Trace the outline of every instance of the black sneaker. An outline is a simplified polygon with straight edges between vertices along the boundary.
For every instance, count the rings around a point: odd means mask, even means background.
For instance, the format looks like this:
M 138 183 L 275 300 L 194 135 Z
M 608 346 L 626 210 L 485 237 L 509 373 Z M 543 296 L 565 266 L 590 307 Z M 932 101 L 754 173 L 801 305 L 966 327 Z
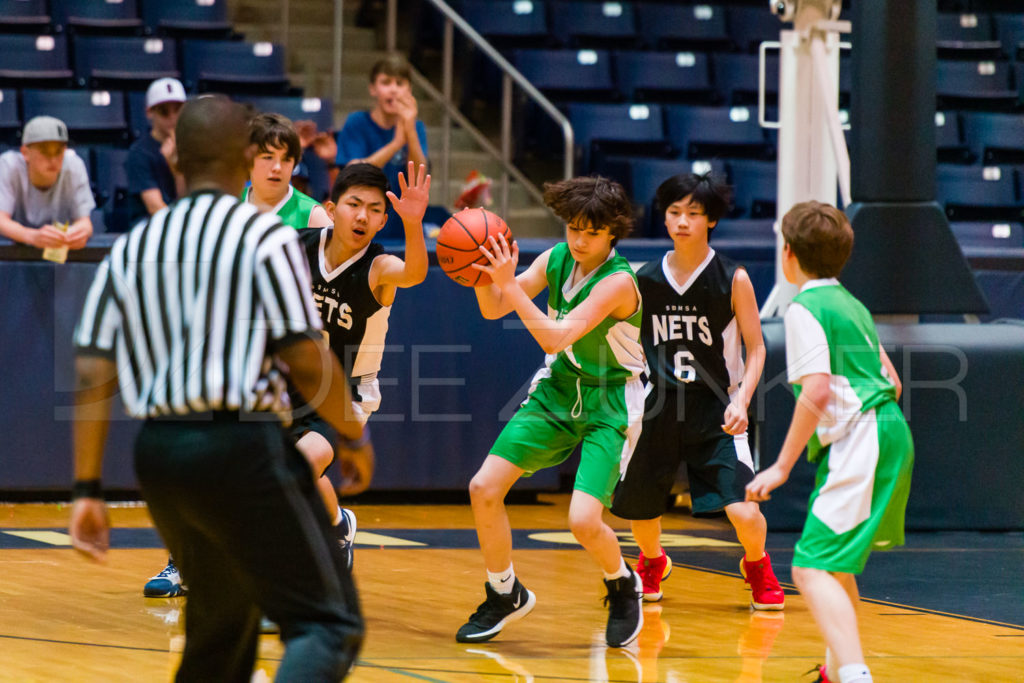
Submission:
M 536 605 L 536 596 L 524 587 L 517 578 L 509 595 L 503 595 L 496 592 L 489 582 L 485 582 L 486 598 L 469 619 L 457 632 L 456 640 L 460 642 L 483 642 L 495 637 L 507 624 L 525 617 Z
M 643 615 L 642 611 L 643 589 L 640 576 L 629 567 L 630 575 L 612 580 L 604 580 L 608 593 L 605 602 L 609 609 L 609 615 L 606 631 L 606 641 L 609 647 L 622 647 L 633 641 L 638 635 L 643 625 Z

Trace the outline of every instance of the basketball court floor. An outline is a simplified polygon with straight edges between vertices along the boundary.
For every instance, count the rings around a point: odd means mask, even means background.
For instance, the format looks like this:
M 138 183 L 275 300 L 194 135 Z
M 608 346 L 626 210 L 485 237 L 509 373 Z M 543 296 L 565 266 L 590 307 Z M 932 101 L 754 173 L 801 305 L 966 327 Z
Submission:
M 603 643 L 605 616 L 601 575 L 566 530 L 567 495 L 541 495 L 537 503 L 511 506 L 517 574 L 539 599 L 535 611 L 488 643 L 468 645 L 455 642 L 454 633 L 483 598 L 484 573 L 468 505 L 356 505 L 359 520 L 355 572 L 368 627 L 364 649 L 350 680 L 368 682 L 523 682 L 534 681 L 663 682 L 813 681 L 810 669 L 823 661 L 824 646 L 802 598 L 791 587 L 788 565 L 795 534 L 769 533 L 769 550 L 788 595 L 784 613 L 753 613 L 737 566 L 741 552 L 726 520 L 695 520 L 680 511 L 666 516 L 665 546 L 676 565 L 661 602 L 645 606 L 645 624 L 637 641 L 625 649 L 608 649 Z M 66 535 L 67 505 L 0 505 L 0 681 L 165 681 L 171 678 L 182 644 L 184 599 L 146 599 L 141 585 L 165 564 L 166 557 L 144 507 L 133 505 L 112 508 L 112 550 L 105 565 L 93 565 L 70 551 Z M 868 663 L 877 681 L 1024 681 L 1024 533 L 922 533 L 909 535 L 906 548 L 873 556 L 863 578 L 860 623 Z M 275 636 L 263 636 L 254 680 L 272 680 L 283 649 Z M 637 557 L 625 521 L 610 517 L 628 556 Z

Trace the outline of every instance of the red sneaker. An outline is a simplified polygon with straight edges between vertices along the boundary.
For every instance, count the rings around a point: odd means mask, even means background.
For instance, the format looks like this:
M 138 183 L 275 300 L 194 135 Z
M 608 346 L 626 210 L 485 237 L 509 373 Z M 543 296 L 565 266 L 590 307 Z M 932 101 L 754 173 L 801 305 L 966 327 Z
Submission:
M 773 571 L 769 556 L 766 552 L 764 557 L 754 562 L 749 562 L 742 558 L 740 564 L 740 571 L 746 582 L 751 585 L 752 595 L 751 604 L 754 609 L 767 610 L 780 610 L 784 608 L 784 593 Z
M 804 674 L 805 676 L 808 674 L 817 673 L 818 676 L 813 683 L 832 683 L 830 679 L 826 676 L 826 668 L 824 665 L 820 665 L 813 668 Z
M 637 565 L 637 572 L 641 578 L 643 589 L 643 601 L 654 602 L 661 600 L 663 593 L 660 587 L 661 582 L 670 576 L 672 569 L 671 560 L 663 550 L 659 558 L 647 558 L 641 551 Z

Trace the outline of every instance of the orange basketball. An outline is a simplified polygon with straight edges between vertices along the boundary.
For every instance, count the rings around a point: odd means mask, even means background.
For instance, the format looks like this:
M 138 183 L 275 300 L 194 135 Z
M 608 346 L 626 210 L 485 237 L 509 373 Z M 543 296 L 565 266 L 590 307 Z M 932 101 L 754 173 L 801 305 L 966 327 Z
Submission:
M 480 245 L 490 247 L 487 241 L 489 237 L 503 234 L 511 246 L 512 240 L 511 231 L 502 218 L 491 212 L 481 208 L 474 208 L 463 210 L 449 218 L 442 227 L 437 237 L 436 256 L 443 271 L 456 282 L 465 286 L 477 287 L 491 284 L 491 276 L 470 266 L 474 263 L 485 265 L 489 263 L 486 257 L 479 250 Z

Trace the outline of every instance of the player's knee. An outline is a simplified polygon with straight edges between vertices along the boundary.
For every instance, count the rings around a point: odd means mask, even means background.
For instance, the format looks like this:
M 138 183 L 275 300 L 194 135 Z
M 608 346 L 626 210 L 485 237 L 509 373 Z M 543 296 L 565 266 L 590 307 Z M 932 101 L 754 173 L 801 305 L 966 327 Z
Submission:
M 801 593 L 805 593 L 808 586 L 821 570 L 796 566 L 792 566 L 792 575 L 793 581 Z
M 726 513 L 731 522 L 735 526 L 742 526 L 746 527 L 755 526 L 762 524 L 764 519 L 757 502 L 738 502 L 726 506 Z
M 477 473 L 471 480 L 469 486 L 469 491 L 472 502 L 476 504 L 491 504 L 499 500 L 502 496 L 498 486 L 480 473 Z
M 574 514 L 570 513 L 569 520 L 570 529 L 574 536 L 582 543 L 587 540 L 598 537 L 602 530 L 603 525 L 600 518 L 581 514 Z
M 321 476 L 331 463 L 333 459 L 334 455 L 333 451 L 327 443 L 322 444 L 317 444 L 308 448 L 305 453 L 307 459 L 316 476 Z

